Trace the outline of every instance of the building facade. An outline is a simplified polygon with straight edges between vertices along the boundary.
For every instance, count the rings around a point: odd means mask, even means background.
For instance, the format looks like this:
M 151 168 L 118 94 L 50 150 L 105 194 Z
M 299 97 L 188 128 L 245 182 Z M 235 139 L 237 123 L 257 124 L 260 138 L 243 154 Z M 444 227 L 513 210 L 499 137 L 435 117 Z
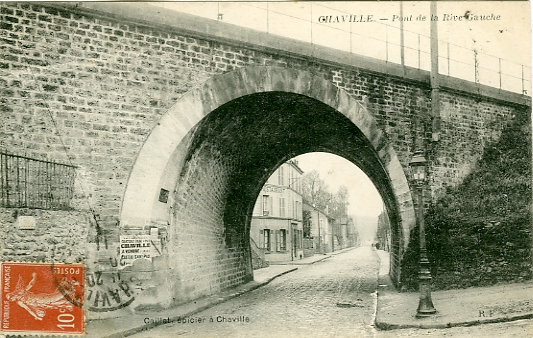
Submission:
M 258 197 L 254 208 L 250 231 L 251 245 L 258 248 L 264 252 L 265 261 L 278 262 L 295 260 L 303 258 L 303 236 L 302 213 L 301 179 L 303 172 L 299 167 L 296 161 L 291 160 L 282 164 L 269 178 L 263 187 Z
M 355 247 L 359 245 L 359 237 L 355 226 L 353 217 L 342 217 L 338 220 L 335 220 L 334 228 L 335 238 L 335 243 L 334 250 L 342 249 L 350 247 Z
M 360 241 L 358 233 L 355 226 L 354 220 L 351 216 L 347 218 L 346 231 L 346 239 L 347 247 L 356 247 L 360 245 Z
M 310 226 L 310 236 L 312 240 L 312 246 L 315 250 L 316 253 L 324 254 L 333 251 L 336 242 L 334 234 L 333 225 L 334 220 L 331 218 L 324 212 L 304 202 L 303 207 L 304 210 L 309 212 L 310 220 L 309 218 Z
M 378 217 L 377 229 L 376 236 L 376 246 L 378 249 L 390 252 L 391 250 L 391 235 L 390 224 L 388 216 L 386 211 L 384 210 Z

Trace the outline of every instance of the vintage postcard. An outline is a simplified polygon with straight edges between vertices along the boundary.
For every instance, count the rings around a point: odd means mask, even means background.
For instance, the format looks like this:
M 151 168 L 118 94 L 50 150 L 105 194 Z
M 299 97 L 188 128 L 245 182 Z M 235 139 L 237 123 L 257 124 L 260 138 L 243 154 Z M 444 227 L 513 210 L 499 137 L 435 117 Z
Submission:
M 531 76 L 531 9 L 528 1 L 302 1 L 30 2 L 0 1 L 0 299 L 0 337 L 34 336 L 139 337 L 443 337 L 527 337 L 533 335 Z

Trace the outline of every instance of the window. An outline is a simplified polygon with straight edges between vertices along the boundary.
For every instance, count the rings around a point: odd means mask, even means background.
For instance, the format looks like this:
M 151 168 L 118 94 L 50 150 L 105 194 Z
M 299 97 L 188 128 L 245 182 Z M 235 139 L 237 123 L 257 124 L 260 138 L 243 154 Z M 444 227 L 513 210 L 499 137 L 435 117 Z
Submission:
M 280 185 L 284 185 L 284 170 L 283 166 L 280 166 L 278 170 L 278 184 Z
M 289 166 L 288 171 L 288 185 L 289 187 L 294 188 L 293 173 L 292 168 L 293 167 Z
M 262 206 L 263 213 L 262 211 L 263 216 L 269 216 L 270 206 L 269 199 L 269 195 L 263 195 L 262 204 L 263 208 Z
M 263 237 L 264 249 L 268 251 L 272 250 L 271 249 L 270 233 L 270 229 L 264 229 L 263 233 Z
M 279 240 L 280 246 L 279 245 L 280 251 L 286 251 L 286 229 L 281 229 L 280 232 L 280 236 Z
M 292 216 L 294 220 L 296 217 L 296 206 L 295 201 L 292 201 Z
M 279 216 L 281 217 L 285 217 L 285 199 L 284 197 L 280 197 L 279 202 L 279 208 L 280 212 Z

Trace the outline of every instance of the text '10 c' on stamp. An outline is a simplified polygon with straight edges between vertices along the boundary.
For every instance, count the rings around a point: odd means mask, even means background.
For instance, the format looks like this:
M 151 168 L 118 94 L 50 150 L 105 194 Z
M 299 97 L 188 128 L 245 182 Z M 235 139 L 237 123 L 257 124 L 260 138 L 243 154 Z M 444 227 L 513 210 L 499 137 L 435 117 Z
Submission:
M 14 332 L 25 333 L 80 334 L 84 333 L 84 315 L 82 306 L 84 293 L 85 273 L 84 266 L 80 264 L 49 264 L 2 262 L 1 267 L 1 321 L 0 332 L 5 333 Z

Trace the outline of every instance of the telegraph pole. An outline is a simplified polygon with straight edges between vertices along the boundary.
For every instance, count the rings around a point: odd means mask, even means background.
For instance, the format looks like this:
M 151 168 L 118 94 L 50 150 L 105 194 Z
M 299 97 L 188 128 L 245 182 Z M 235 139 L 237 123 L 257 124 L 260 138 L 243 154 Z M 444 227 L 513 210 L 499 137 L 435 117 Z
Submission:
M 437 18 L 437 1 L 431 1 L 430 10 L 430 43 L 431 65 L 430 83 L 431 87 L 431 94 L 432 124 L 432 141 L 439 141 L 440 123 L 440 100 L 439 69 L 438 33 L 438 21 L 432 19 Z
M 403 19 L 404 15 L 403 10 L 403 1 L 400 1 L 400 18 L 401 16 L 402 20 L 400 20 L 400 51 L 401 65 L 403 69 L 403 71 L 405 71 L 405 67 L 404 69 L 405 64 L 404 45 L 404 34 Z

